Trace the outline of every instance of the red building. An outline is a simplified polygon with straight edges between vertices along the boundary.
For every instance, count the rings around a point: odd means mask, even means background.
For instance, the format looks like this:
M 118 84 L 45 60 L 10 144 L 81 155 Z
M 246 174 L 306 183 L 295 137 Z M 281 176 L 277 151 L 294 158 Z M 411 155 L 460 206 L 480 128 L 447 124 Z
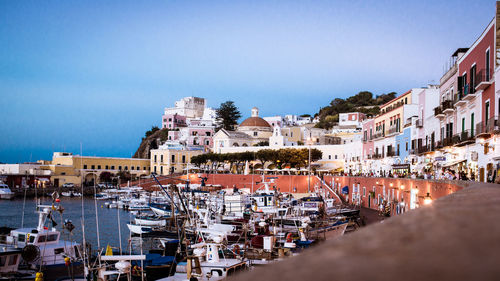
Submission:
M 482 134 L 488 131 L 488 127 L 497 118 L 496 113 L 497 101 L 495 97 L 495 84 L 494 80 L 495 60 L 494 58 L 496 53 L 495 44 L 496 29 L 495 24 L 496 20 L 494 18 L 480 36 L 469 49 L 458 61 L 458 77 L 457 106 L 459 110 L 457 113 L 457 132 L 467 132 L 472 137 Z

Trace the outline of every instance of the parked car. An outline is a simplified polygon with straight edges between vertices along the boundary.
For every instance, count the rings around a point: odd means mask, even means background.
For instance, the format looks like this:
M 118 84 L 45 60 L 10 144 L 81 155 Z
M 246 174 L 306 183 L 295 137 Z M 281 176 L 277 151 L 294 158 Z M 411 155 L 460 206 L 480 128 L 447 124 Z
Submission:
M 64 188 L 73 188 L 76 186 L 72 183 L 66 183 L 61 186 Z

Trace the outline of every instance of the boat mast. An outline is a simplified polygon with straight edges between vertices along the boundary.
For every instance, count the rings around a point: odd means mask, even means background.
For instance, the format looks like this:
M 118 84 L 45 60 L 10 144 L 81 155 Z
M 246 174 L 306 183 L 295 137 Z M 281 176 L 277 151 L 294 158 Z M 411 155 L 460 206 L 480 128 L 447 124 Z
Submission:
M 84 271 L 84 276 L 86 279 L 88 269 L 86 261 L 87 251 L 86 246 L 85 225 L 84 204 L 84 198 L 83 193 L 84 195 L 83 182 L 83 154 L 82 143 L 80 143 L 80 168 L 81 174 L 80 172 L 81 180 L 80 182 L 81 186 L 81 194 L 82 192 L 81 201 L 81 207 L 82 217 L 81 222 L 82 226 L 83 244 L 83 262 L 85 270 Z

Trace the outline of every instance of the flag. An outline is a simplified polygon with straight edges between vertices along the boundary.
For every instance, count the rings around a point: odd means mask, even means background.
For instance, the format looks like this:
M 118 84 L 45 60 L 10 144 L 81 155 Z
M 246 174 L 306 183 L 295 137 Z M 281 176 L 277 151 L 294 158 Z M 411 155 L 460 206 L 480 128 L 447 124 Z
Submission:
M 106 248 L 106 250 L 105 255 L 108 256 L 112 256 L 113 254 L 112 249 L 109 245 L 109 243 Z

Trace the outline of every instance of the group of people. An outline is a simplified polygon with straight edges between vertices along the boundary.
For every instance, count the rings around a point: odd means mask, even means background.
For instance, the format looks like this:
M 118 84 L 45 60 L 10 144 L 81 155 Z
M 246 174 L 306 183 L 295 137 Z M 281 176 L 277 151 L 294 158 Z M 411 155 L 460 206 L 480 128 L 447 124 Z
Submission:
M 382 171 L 363 173 L 351 173 L 353 172 L 345 173 L 343 172 L 339 175 L 346 176 L 352 176 L 375 177 L 404 178 L 421 179 L 451 180 L 474 181 L 479 180 L 476 174 L 472 170 L 469 175 L 464 170 L 457 171 L 453 169 L 449 168 L 444 168 L 433 171 L 430 169 L 425 169 L 420 172 L 396 171 L 394 172 L 390 171 L 388 172 Z M 491 169 L 487 171 L 486 181 L 492 183 L 500 183 L 500 169 Z

